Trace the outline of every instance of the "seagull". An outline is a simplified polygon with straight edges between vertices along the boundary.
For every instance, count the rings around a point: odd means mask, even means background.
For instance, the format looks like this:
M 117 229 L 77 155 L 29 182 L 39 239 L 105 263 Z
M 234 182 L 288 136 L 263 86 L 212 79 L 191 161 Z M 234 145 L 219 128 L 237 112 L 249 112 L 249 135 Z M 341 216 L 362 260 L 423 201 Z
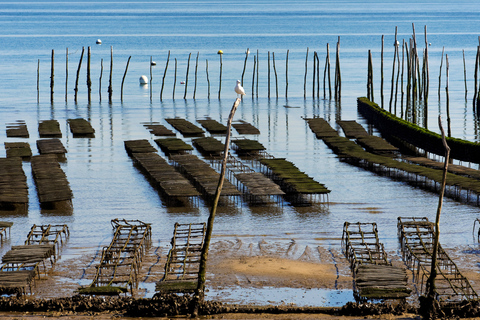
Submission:
M 241 81 L 239 80 L 237 80 L 235 88 L 235 92 L 241 97 L 241 96 L 246 94 L 243 87 L 241 85 Z

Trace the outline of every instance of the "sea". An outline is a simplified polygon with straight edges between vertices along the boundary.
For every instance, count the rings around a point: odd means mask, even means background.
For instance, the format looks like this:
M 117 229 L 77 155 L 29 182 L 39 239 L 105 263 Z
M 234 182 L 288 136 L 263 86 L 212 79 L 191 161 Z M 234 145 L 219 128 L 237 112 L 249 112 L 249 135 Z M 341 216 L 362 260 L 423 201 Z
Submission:
M 7 156 L 2 142 L 29 142 L 35 156 L 39 120 L 59 120 L 63 136 L 61 140 L 68 152 L 62 166 L 73 192 L 73 211 L 51 212 L 40 208 L 29 161 L 22 162 L 29 186 L 29 210 L 24 214 L 2 213 L 0 220 L 14 222 L 11 235 L 0 249 L 3 255 L 13 245 L 23 244 L 31 226 L 46 224 L 68 224 L 70 236 L 61 253 L 61 259 L 77 259 L 86 255 L 94 258 L 112 239 L 111 220 L 116 218 L 137 219 L 152 224 L 152 246 L 168 248 L 175 223 L 207 222 L 210 207 L 203 200 L 190 207 L 168 208 L 146 178 L 133 164 L 124 147 L 124 140 L 147 139 L 154 145 L 154 136 L 144 127 L 145 123 L 158 122 L 170 128 L 164 118 L 180 117 L 192 122 L 209 118 L 225 123 L 236 96 L 234 88 L 237 79 L 242 79 L 245 94 L 233 120 L 245 120 L 260 129 L 260 135 L 242 137 L 233 129 L 233 138 L 250 138 L 262 142 L 269 154 L 292 162 L 302 171 L 331 190 L 329 204 L 297 208 L 286 202 L 265 208 L 251 207 L 242 202 L 220 209 L 215 221 L 214 241 L 241 239 L 246 242 L 293 242 L 304 247 L 321 247 L 340 251 L 343 222 L 377 222 L 380 240 L 393 255 L 400 255 L 396 224 L 399 216 L 427 217 L 433 221 L 437 211 L 438 195 L 344 163 L 308 128 L 305 118 L 323 117 L 337 130 L 336 120 L 355 120 L 367 128 L 367 123 L 357 111 L 356 99 L 367 94 L 368 51 L 373 54 L 374 100 L 381 106 L 383 82 L 384 107 L 401 114 L 400 90 L 390 107 L 394 54 L 396 38 L 401 46 L 415 36 L 421 60 L 428 51 L 429 89 L 428 110 L 421 124 L 438 133 L 437 119 L 450 120 L 451 136 L 479 143 L 479 122 L 472 102 L 475 84 L 475 63 L 480 32 L 480 7 L 475 0 L 448 1 L 444 0 L 403 1 L 383 0 L 306 0 L 204 1 L 200 0 L 160 1 L 21 1 L 0 1 L 0 157 Z M 332 290 L 316 294 L 310 290 L 263 288 L 246 293 L 233 285 L 227 288 L 229 301 L 324 306 L 338 305 L 353 299 L 350 292 Z M 471 231 L 479 214 L 478 207 L 446 198 L 443 203 L 440 241 L 445 248 L 468 247 L 476 249 L 478 244 Z M 334 83 L 337 49 L 341 78 L 341 100 L 322 92 L 328 45 L 332 91 Z M 95 138 L 73 138 L 66 119 L 86 118 L 95 129 Z M 30 138 L 6 138 L 6 126 L 24 120 L 30 132 Z M 90 65 L 92 84 L 90 103 L 86 84 L 88 49 L 91 53 Z M 319 96 L 313 82 L 314 54 L 318 56 Z M 91 279 L 63 279 L 80 285 L 88 285 Z M 148 286 L 143 296 L 152 296 L 155 288 Z M 142 86 L 138 79 L 145 75 L 150 83 Z M 112 102 L 107 96 L 111 73 Z M 191 144 L 191 139 L 177 133 L 177 137 Z M 399 87 L 406 87 L 406 75 Z

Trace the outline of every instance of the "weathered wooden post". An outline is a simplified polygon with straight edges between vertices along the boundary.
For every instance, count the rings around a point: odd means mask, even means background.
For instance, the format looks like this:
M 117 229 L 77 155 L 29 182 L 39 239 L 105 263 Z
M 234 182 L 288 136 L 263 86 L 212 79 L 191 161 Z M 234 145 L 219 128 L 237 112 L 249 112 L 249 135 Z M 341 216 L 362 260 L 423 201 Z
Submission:
M 278 80 L 276 68 L 275 61 L 275 57 L 274 52 L 272 52 L 272 56 L 273 68 L 275 77 L 276 89 L 276 98 L 278 98 Z
M 128 69 L 129 64 L 131 57 L 130 55 L 129 58 L 128 58 L 124 74 L 122 79 L 121 88 L 121 102 L 123 102 L 123 89 L 124 83 Z
M 480 46 L 477 46 L 477 50 L 475 66 L 474 75 L 474 88 L 473 103 L 474 109 L 476 105 L 476 103 L 478 92 L 477 86 L 478 74 L 478 68 L 480 57 Z
M 39 78 L 40 70 L 39 72 L 40 66 L 40 59 L 38 59 L 37 64 L 37 104 L 39 101 Z
M 268 98 L 270 98 L 270 51 L 268 51 L 267 60 L 267 82 L 268 94 Z
M 305 63 L 305 67 L 304 84 L 304 98 L 306 98 L 306 83 L 308 67 L 308 56 L 309 48 L 307 47 Z
M 193 99 L 197 98 L 196 97 L 197 82 L 197 78 L 198 64 L 199 52 L 197 52 L 195 68 L 195 75 L 194 88 Z
M 438 312 L 441 312 L 438 302 L 435 296 L 436 290 L 435 279 L 437 275 L 437 259 L 439 243 L 440 227 L 440 220 L 447 175 L 450 152 L 450 148 L 447 143 L 441 121 L 441 116 L 439 116 L 438 120 L 442 138 L 443 145 L 445 150 L 445 155 L 442 182 L 437 209 L 435 225 L 435 234 L 433 246 L 430 275 L 427 281 L 428 294 L 425 301 L 427 305 L 421 306 L 426 311 L 427 318 L 435 319 Z
M 54 51 L 52 48 L 51 59 L 51 66 L 50 89 L 50 98 L 52 104 L 54 100 Z
M 177 60 L 175 57 L 174 72 L 174 79 L 173 88 L 172 99 L 175 100 L 175 94 L 176 84 L 177 80 L 176 82 L 177 74 Z
M 257 79 L 256 84 L 256 96 L 258 99 L 258 94 L 259 78 L 259 51 L 257 48 L 257 72 L 256 76 L 257 74 L 256 81 Z
M 66 71 L 65 90 L 65 102 L 67 102 L 68 98 L 68 46 L 66 49 Z
M 82 50 L 78 66 L 77 70 L 75 86 L 74 92 L 75 91 L 74 97 L 75 103 L 77 103 L 78 87 L 79 74 L 80 72 L 82 62 L 84 53 L 84 47 L 82 47 Z
M 164 72 L 162 79 L 162 84 L 160 94 L 160 102 L 161 100 L 162 102 L 165 79 L 168 67 L 170 55 L 170 50 L 169 50 L 165 67 Z
M 223 60 L 222 62 L 223 51 L 219 50 L 218 52 L 220 60 L 220 64 L 219 81 L 219 85 L 218 98 L 220 101 L 221 94 L 222 76 Z
M 467 93 L 468 91 L 467 86 L 466 71 L 466 67 L 465 54 L 464 50 L 462 50 L 463 58 L 464 74 L 464 78 L 465 94 L 465 102 L 467 102 Z
M 404 52 L 405 48 L 405 41 L 403 38 L 402 43 L 402 57 L 401 76 L 401 118 L 403 118 L 403 109 L 404 91 L 404 85 L 403 87 L 404 81 L 404 61 L 405 56 Z
M 446 107 L 447 119 L 447 123 L 448 137 L 451 137 L 451 125 L 450 121 L 449 102 L 449 68 L 448 55 L 447 53 L 445 57 L 446 65 Z
M 254 55 L 253 60 L 253 67 L 252 84 L 252 89 L 251 91 L 252 95 L 252 99 L 254 96 L 255 78 L 256 66 L 256 55 Z
M 340 58 L 340 35 L 338 38 L 336 54 L 336 58 L 335 75 L 335 98 L 336 102 L 341 100 L 341 77 Z
M 227 124 L 227 134 L 225 140 L 224 158 L 223 159 L 220 176 L 216 190 L 213 203 L 208 220 L 200 261 L 197 290 L 198 302 L 203 301 L 206 279 L 206 265 L 208 257 L 210 243 L 213 230 L 215 216 L 224 180 L 229 152 L 231 130 L 231 126 L 235 112 L 241 102 L 241 98 L 237 98 L 232 107 Z
M 113 90 L 112 81 L 113 63 L 113 46 L 111 46 L 111 55 L 109 79 L 109 85 L 108 89 L 109 97 L 109 102 L 111 105 L 112 101 Z
M 103 67 L 103 57 L 101 60 L 101 66 L 99 80 L 99 100 L 101 103 L 102 99 L 102 95 L 101 91 L 102 85 Z
M 438 93 L 438 99 L 440 103 L 441 93 L 441 77 L 442 71 L 443 59 L 445 46 L 444 48 L 443 46 L 442 51 L 442 52 L 440 64 L 439 78 Z M 478 50 L 477 52 L 477 59 L 478 57 Z M 476 82 L 475 85 L 476 87 Z
M 318 54 L 316 52 L 316 64 L 317 82 L 317 99 L 321 98 L 320 97 L 320 78 L 319 74 L 320 70 L 320 63 Z
M 189 70 L 191 54 L 190 52 L 189 55 L 187 63 L 187 67 L 185 81 L 185 88 L 183 100 L 184 99 L 185 101 L 187 94 L 188 80 Z
M 395 47 L 397 59 L 397 72 L 396 79 L 395 92 L 394 111 L 395 116 L 397 113 L 397 104 L 398 88 L 400 72 L 400 60 L 399 49 L 399 45 L 398 45 Z M 403 46 L 402 49 L 403 51 Z M 403 73 L 403 70 L 402 71 Z
M 91 86 L 92 84 L 90 71 L 91 57 L 91 48 L 89 45 L 87 53 L 87 78 L 86 82 L 87 86 L 87 92 L 88 104 L 92 103 L 91 102 Z
M 286 83 L 285 96 L 287 99 L 288 95 L 288 64 L 289 50 L 287 50 L 286 57 L 286 73 L 285 71 L 286 79 Z
M 250 53 L 249 49 L 248 47 L 245 53 L 244 65 L 243 68 L 241 80 L 241 84 L 243 87 L 244 80 L 244 76 L 246 69 L 247 61 L 249 53 Z
M 395 29 L 395 33 L 394 46 L 395 48 L 394 53 L 392 70 L 391 85 L 391 90 L 389 104 L 389 111 L 391 114 L 392 110 L 393 93 L 394 87 L 395 68 L 397 50 L 398 46 L 397 37 L 397 26 Z
M 312 99 L 315 99 L 315 88 L 316 70 L 316 51 L 313 52 L 313 58 L 312 56 L 313 61 L 312 74 Z
M 209 100 L 210 98 L 210 82 L 209 78 L 208 65 L 208 59 L 206 59 L 206 75 L 207 83 L 208 91 L 208 95 L 207 96 Z
M 149 84 L 150 98 L 150 102 L 152 102 L 152 93 L 153 87 L 152 89 L 153 72 L 153 59 L 151 55 L 150 57 L 150 62 L 149 66 L 150 76 Z
M 381 108 L 384 109 L 384 35 L 382 35 L 381 42 L 381 86 L 380 90 L 381 98 Z M 372 88 L 373 86 L 373 77 L 372 80 Z M 373 69 L 373 64 L 372 67 Z
M 331 88 L 331 77 L 330 62 L 329 47 L 329 43 L 327 43 L 327 58 L 328 76 L 328 80 L 329 96 L 329 100 L 331 100 L 332 93 Z

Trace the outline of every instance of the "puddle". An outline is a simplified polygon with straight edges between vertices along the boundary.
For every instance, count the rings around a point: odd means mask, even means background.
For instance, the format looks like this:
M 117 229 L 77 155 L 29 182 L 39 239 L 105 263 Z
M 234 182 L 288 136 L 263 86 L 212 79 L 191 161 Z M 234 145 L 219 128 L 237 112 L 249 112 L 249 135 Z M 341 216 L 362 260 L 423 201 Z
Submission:
M 206 299 L 227 303 L 240 304 L 265 305 L 283 305 L 303 307 L 340 307 L 351 301 L 354 302 L 353 290 L 338 290 L 320 289 L 284 288 L 265 287 L 263 288 L 239 288 L 217 289 L 209 289 L 206 293 Z

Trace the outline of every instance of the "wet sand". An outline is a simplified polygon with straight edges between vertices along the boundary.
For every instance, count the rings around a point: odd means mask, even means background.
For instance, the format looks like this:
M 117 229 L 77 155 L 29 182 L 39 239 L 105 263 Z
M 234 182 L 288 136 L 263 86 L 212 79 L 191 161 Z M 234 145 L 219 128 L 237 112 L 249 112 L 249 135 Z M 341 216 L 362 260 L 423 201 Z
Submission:
M 229 238 L 214 239 L 211 246 L 208 266 L 207 299 L 221 302 L 228 305 L 243 304 L 231 297 L 211 294 L 208 292 L 219 290 L 225 291 L 232 290 L 238 291 L 265 288 L 301 288 L 307 290 L 320 288 L 333 290 L 352 289 L 352 278 L 348 262 L 340 250 L 321 247 L 303 246 L 292 241 L 271 241 L 266 237 L 256 241 L 251 238 L 233 236 Z M 38 281 L 33 289 L 34 294 L 26 299 L 39 298 L 52 298 L 73 296 L 81 281 L 87 282 L 92 279 L 97 261 L 90 256 L 86 255 L 78 258 L 59 259 L 54 267 Z M 151 246 L 148 251 L 142 265 L 139 290 L 135 292 L 135 297 L 145 297 L 147 287 L 151 288 L 163 276 L 163 267 L 169 247 L 159 247 Z M 469 247 L 446 249 L 463 273 L 467 276 L 475 290 L 480 291 L 480 277 L 477 270 L 478 253 Z M 359 317 L 342 317 L 325 314 L 242 314 L 233 313 L 206 317 L 213 319 L 266 319 L 270 318 L 283 319 L 355 319 Z M 96 314 L 80 314 L 51 312 L 42 314 L 0 313 L 0 318 L 13 319 L 42 319 L 48 317 L 67 319 L 106 319 L 123 318 L 121 314 L 108 313 Z M 294 306 L 286 296 L 284 301 L 257 301 L 254 306 L 278 305 Z M 402 316 L 384 315 L 378 318 L 387 319 L 414 319 L 417 315 L 407 314 Z M 410 278 L 413 295 L 408 300 L 409 304 L 418 305 L 418 298 Z M 399 265 L 403 264 L 396 252 L 389 252 L 389 256 L 393 263 Z M 319 299 L 319 304 L 310 307 L 322 307 L 322 303 Z

